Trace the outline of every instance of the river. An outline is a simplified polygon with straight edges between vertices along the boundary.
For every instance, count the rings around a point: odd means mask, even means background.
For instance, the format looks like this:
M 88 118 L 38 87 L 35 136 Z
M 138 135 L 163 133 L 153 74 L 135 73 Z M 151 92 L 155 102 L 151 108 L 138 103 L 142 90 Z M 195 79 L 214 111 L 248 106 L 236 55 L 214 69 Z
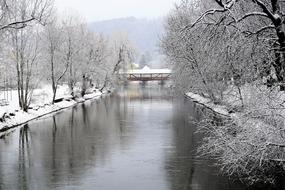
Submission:
M 18 189 L 26 190 L 31 189 L 72 189 L 121 190 L 241 190 L 246 188 L 239 183 L 231 181 L 226 177 L 220 176 L 212 161 L 196 157 L 196 151 L 202 136 L 196 133 L 196 127 L 190 118 L 200 119 L 201 115 L 199 109 L 192 102 L 181 97 L 172 97 L 170 92 L 162 86 L 156 85 L 148 85 L 144 87 L 137 85 L 131 85 L 125 89 L 101 99 L 88 102 L 48 117 L 30 123 L 16 130 L 4 139 L 0 139 L 0 188 L 9 190 Z

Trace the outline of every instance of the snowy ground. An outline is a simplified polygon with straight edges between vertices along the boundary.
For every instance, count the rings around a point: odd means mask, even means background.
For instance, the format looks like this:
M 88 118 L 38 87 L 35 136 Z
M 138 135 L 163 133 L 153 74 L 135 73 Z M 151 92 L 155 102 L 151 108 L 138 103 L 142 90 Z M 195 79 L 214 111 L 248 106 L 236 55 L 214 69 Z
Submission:
M 230 114 L 226 108 L 225 106 L 217 105 L 213 103 L 210 99 L 203 97 L 201 95 L 190 92 L 186 93 L 186 96 L 191 99 L 195 102 L 203 105 L 218 113 L 222 115 L 229 116 Z
M 68 85 L 59 86 L 57 94 L 56 99 L 63 98 L 63 101 L 59 102 L 60 103 L 51 104 L 52 96 L 52 90 L 50 86 L 46 85 L 47 86 L 43 86 L 39 89 L 34 90 L 33 95 L 32 102 L 28 111 L 29 112 L 24 112 L 20 110 L 18 102 L 17 91 L 11 91 L 5 97 L 8 101 L 9 105 L 4 106 L 0 106 L 0 114 L 1 118 L 6 113 L 5 121 L 0 122 L 0 132 L 8 128 L 21 125 L 27 123 L 27 122 L 57 111 L 73 106 L 79 102 L 83 102 L 87 100 L 99 98 L 103 95 L 101 92 L 95 89 L 90 89 L 84 97 L 73 100 L 69 94 Z M 4 98 L 4 94 L 0 95 L 1 100 Z
M 268 88 L 264 85 L 245 84 L 240 88 L 241 98 L 236 88 L 230 86 L 223 94 L 223 100 L 219 104 L 215 104 L 209 99 L 197 94 L 190 92 L 184 94 L 195 102 L 203 105 L 222 115 L 229 116 L 236 119 L 247 118 L 248 121 L 251 120 L 256 122 L 256 117 L 260 121 L 272 123 L 272 120 L 276 120 L 276 119 L 284 121 L 285 115 L 285 92 L 278 89 L 280 88 Z

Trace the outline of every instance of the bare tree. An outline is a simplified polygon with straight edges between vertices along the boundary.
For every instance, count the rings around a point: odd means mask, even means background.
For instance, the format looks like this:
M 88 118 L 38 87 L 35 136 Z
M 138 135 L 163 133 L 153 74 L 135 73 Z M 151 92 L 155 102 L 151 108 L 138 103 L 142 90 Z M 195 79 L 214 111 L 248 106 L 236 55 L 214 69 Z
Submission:
M 43 24 L 45 24 L 46 20 L 51 12 L 53 5 L 53 0 L 1 0 L 0 3 L 0 30 L 11 29 L 20 29 L 26 27 L 29 23 L 33 22 L 37 22 Z
M 74 93 L 74 88 L 76 84 L 76 83 L 79 79 L 82 61 L 80 52 L 84 49 L 82 49 L 83 39 L 84 41 L 82 34 L 82 27 L 81 29 L 82 22 L 77 19 L 73 16 L 68 16 L 63 22 L 63 30 L 62 32 L 64 33 L 63 40 L 63 46 L 62 53 L 64 57 L 65 64 L 69 66 L 68 69 L 68 84 L 72 95 L 76 95 Z
M 18 30 L 13 30 L 11 33 L 11 39 L 13 60 L 15 64 L 17 73 L 17 83 L 18 91 L 19 105 L 24 111 L 28 111 L 28 108 L 30 104 L 33 89 L 34 89 L 36 84 L 33 82 L 32 78 L 36 75 L 37 69 L 38 60 L 40 55 L 39 42 L 39 36 L 37 31 L 30 27 L 29 28 Z
M 11 40 L 13 56 L 13 61 L 15 62 L 17 73 L 17 80 L 19 103 L 20 107 L 25 111 L 27 111 L 31 100 L 32 89 L 34 88 L 34 84 L 31 83 L 31 79 L 36 69 L 38 59 L 40 54 L 39 45 L 39 36 L 37 31 L 38 27 L 35 25 L 38 23 L 44 24 L 49 15 L 52 8 L 52 1 L 48 0 L 34 0 L 30 1 L 24 0 L 9 0 L 7 1 L 1 1 L 1 15 L 0 30 L 10 29 L 9 36 Z M 29 22 L 31 24 L 28 26 Z
M 57 22 L 56 19 L 54 19 L 46 25 L 45 30 L 45 38 L 44 43 L 46 47 L 46 51 L 48 56 L 48 60 L 50 69 L 50 76 L 52 84 L 53 95 L 52 99 L 52 103 L 56 102 L 55 101 L 57 91 L 59 83 L 64 77 L 68 70 L 69 64 L 69 62 L 67 62 L 63 61 L 62 48 L 63 39 L 62 28 Z
M 113 75 L 114 79 L 118 81 L 123 79 L 119 77 L 119 73 L 122 72 L 126 72 L 127 70 L 134 60 L 137 54 L 136 49 L 132 44 L 129 39 L 127 35 L 122 33 L 117 33 L 112 36 L 111 44 L 112 48 L 111 62 L 113 63 L 112 66 L 112 71 L 111 75 Z
M 284 1 L 280 0 L 258 0 L 240 1 L 232 0 L 228 1 L 220 0 L 213 0 L 217 4 L 211 8 L 207 10 L 193 22 L 185 26 L 186 30 L 194 27 L 200 23 L 208 23 L 208 20 L 214 16 L 219 15 L 219 20 L 216 20 L 216 23 L 222 20 L 226 20 L 225 25 L 239 31 L 248 36 L 254 35 L 260 38 L 265 38 L 270 45 L 268 51 L 272 51 L 275 57 L 271 64 L 275 70 L 275 74 L 278 82 L 280 86 L 280 90 L 285 90 L 284 84 L 285 76 L 285 41 L 284 14 L 283 14 L 285 5 Z
M 82 86 L 82 93 L 81 91 L 82 96 L 84 96 L 89 82 L 89 87 L 92 82 L 92 80 L 101 81 L 98 83 L 101 83 L 102 79 L 104 79 L 107 74 L 106 71 L 108 71 L 108 66 L 107 59 L 109 55 L 108 46 L 108 42 L 103 35 L 94 33 L 92 32 L 87 32 L 87 36 L 85 38 L 84 50 L 84 54 L 82 54 L 84 57 L 84 62 L 82 72 L 82 79 L 83 77 Z
M 44 24 L 50 13 L 52 9 L 53 1 L 49 0 L 33 0 L 29 1 L 25 0 L 6 0 L 4 1 L 0 1 L 0 25 L 1 37 L 3 38 L 2 42 L 8 41 L 9 46 L 5 47 L 7 53 L 9 58 L 15 63 L 17 72 L 17 82 L 19 102 L 20 107 L 25 111 L 27 111 L 31 100 L 31 96 L 33 88 L 35 87 L 31 79 L 36 74 L 37 68 L 37 63 L 39 58 L 40 52 L 39 43 L 38 28 L 37 23 Z

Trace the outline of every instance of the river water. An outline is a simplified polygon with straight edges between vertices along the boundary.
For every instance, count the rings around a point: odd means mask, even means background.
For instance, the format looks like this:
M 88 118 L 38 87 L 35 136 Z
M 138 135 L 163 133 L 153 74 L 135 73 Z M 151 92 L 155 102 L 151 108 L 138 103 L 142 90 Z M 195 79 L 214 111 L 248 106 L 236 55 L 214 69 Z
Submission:
M 4 139 L 0 140 L 0 189 L 21 189 L 25 190 L 32 189 L 82 189 L 111 190 L 238 190 L 245 189 L 241 184 L 230 181 L 227 177 L 220 176 L 210 160 L 205 160 L 196 156 L 196 150 L 200 142 L 201 136 L 195 132 L 196 127 L 190 118 L 200 119 L 201 115 L 199 109 L 191 102 L 183 98 L 172 97 L 170 92 L 158 85 L 148 86 L 132 85 L 109 96 L 82 104 L 53 116 L 36 121 L 16 130 Z

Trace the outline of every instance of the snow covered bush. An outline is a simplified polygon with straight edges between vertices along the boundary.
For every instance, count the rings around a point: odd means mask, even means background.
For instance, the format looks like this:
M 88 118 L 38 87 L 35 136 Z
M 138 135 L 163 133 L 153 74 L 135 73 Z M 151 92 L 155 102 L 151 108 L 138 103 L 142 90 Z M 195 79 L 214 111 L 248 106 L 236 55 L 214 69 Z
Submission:
M 227 175 L 237 177 L 244 182 L 249 184 L 266 183 L 278 184 L 285 173 L 285 117 L 284 108 L 285 93 L 278 90 L 266 89 L 266 88 L 263 86 L 253 88 L 255 93 L 252 92 L 252 96 L 247 97 L 247 107 L 241 112 L 234 113 L 218 122 L 216 120 L 211 113 L 199 123 L 200 131 L 206 134 L 199 149 L 200 156 L 209 156 L 217 160 L 217 164 L 221 167 L 221 171 Z

